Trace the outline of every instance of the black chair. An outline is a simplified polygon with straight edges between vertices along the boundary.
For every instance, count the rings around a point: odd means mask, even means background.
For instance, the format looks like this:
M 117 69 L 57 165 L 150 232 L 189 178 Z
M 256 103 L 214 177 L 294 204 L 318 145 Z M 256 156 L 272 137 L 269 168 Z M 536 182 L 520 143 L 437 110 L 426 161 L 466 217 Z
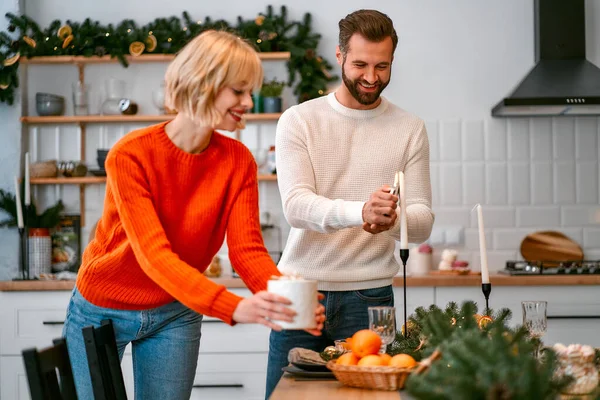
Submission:
M 35 348 L 22 350 L 22 354 L 29 385 L 30 393 L 32 400 L 77 400 L 76 390 L 65 338 L 60 338 L 53 341 L 53 346 L 39 351 Z
M 82 329 L 95 400 L 127 400 L 124 382 L 117 347 L 112 320 L 103 320 L 100 327 L 89 326 Z

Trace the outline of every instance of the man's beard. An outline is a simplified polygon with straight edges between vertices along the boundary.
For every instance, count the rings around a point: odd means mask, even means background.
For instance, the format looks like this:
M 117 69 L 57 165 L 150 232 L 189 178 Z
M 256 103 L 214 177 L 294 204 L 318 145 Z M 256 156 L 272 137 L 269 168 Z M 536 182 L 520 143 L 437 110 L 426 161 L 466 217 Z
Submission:
M 389 83 L 389 78 L 387 82 L 382 82 L 378 80 L 375 84 L 379 87 L 377 91 L 364 93 L 359 89 L 359 85 L 361 82 L 365 84 L 370 85 L 365 81 L 361 79 L 352 81 L 346 76 L 344 67 L 342 67 L 342 78 L 345 85 L 348 90 L 355 99 L 362 105 L 371 105 L 375 103 L 379 98 L 382 91 L 386 88 Z

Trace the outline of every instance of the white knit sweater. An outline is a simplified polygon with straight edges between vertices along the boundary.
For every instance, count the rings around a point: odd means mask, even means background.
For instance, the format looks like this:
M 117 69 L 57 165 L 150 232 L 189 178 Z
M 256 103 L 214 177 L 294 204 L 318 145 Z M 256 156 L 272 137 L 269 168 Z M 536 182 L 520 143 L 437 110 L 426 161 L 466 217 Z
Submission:
M 342 106 L 332 94 L 303 103 L 285 111 L 278 122 L 276 140 L 276 163 L 279 187 L 286 219 L 292 227 L 278 268 L 285 273 L 297 273 L 305 278 L 319 280 L 319 290 L 358 290 L 388 285 L 399 270 L 399 265 L 394 256 L 395 241 L 400 239 L 400 209 L 395 225 L 391 230 L 374 235 L 363 230 L 362 209 L 369 196 L 384 184 L 393 185 L 395 173 L 402 169 L 405 173 L 408 237 L 408 242 L 421 243 L 429 237 L 434 219 L 431 209 L 431 193 L 428 139 L 424 122 L 383 98 L 379 106 L 371 110 L 357 110 Z

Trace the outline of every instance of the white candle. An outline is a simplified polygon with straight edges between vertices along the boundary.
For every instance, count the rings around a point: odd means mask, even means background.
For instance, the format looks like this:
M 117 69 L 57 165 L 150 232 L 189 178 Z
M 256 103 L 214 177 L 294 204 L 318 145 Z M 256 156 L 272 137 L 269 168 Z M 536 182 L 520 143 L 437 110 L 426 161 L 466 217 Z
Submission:
M 23 219 L 23 215 L 21 203 L 20 189 L 18 179 L 15 175 L 14 179 L 15 189 L 16 202 L 17 216 L 17 225 L 20 230 L 24 227 Z
M 25 154 L 25 177 L 24 198 L 24 202 L 25 206 L 29 206 L 31 204 L 30 189 L 30 172 L 29 167 L 30 161 L 29 152 L 28 152 L 26 153 Z
M 407 228 L 406 205 L 406 195 L 404 175 L 403 171 L 399 171 L 398 175 L 399 177 L 399 193 L 400 201 L 401 215 L 400 228 L 401 226 L 400 235 L 401 242 L 400 249 L 408 249 L 408 237 Z
M 489 277 L 489 273 L 487 261 L 486 241 L 485 236 L 482 209 L 481 205 L 477 205 L 478 224 L 479 230 L 479 244 L 480 250 L 481 266 L 482 284 L 486 284 L 490 283 Z

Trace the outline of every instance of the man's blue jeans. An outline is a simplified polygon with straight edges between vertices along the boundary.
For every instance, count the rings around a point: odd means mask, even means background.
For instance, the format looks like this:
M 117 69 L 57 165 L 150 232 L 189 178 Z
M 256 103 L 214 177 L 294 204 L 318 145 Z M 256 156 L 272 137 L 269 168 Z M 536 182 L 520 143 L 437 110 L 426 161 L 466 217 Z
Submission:
M 284 330 L 280 332 L 271 331 L 270 337 L 268 361 L 266 392 L 266 399 L 269 398 L 283 374 L 282 368 L 288 365 L 288 352 L 295 347 L 305 348 L 320 352 L 326 347 L 333 344 L 334 340 L 349 338 L 357 331 L 363 329 L 368 329 L 369 321 L 367 308 L 371 306 L 394 306 L 394 301 L 392 285 L 378 288 L 352 291 L 329 291 L 321 292 L 326 296 L 322 301 L 326 309 L 326 320 L 322 336 L 313 336 L 304 331 L 298 330 Z
M 122 359 L 126 345 L 132 342 L 132 352 L 134 375 L 135 399 L 186 400 L 190 398 L 198 360 L 202 316 L 176 301 L 161 307 L 139 311 L 110 309 L 96 306 L 85 299 L 75 288 L 69 303 L 63 334 L 66 338 L 78 395 L 79 399 L 94 399 L 82 332 L 82 328 L 90 325 L 99 326 L 103 319 L 112 319 L 120 358 Z

